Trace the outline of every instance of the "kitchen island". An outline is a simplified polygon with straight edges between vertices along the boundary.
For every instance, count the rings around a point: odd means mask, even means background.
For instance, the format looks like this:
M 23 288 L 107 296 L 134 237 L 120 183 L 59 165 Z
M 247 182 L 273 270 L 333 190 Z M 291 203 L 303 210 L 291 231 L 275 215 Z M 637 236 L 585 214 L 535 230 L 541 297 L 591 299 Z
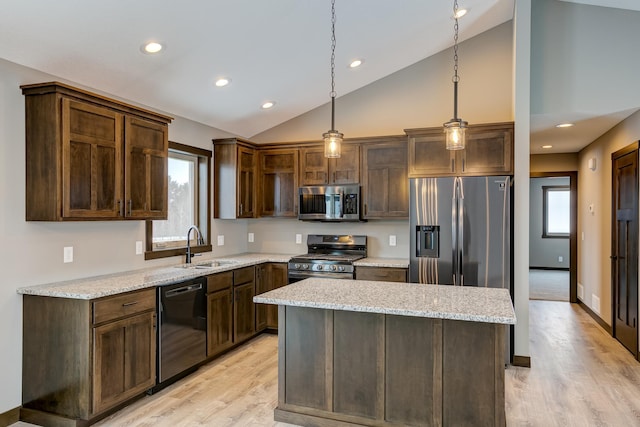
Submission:
M 430 426 L 505 426 L 504 368 L 504 345 L 507 326 L 516 320 L 508 290 L 504 289 L 461 287 L 351 280 L 307 279 L 255 297 L 253 302 L 279 305 L 279 378 L 278 405 L 274 413 L 275 420 L 299 425 L 364 426 L 403 425 Z

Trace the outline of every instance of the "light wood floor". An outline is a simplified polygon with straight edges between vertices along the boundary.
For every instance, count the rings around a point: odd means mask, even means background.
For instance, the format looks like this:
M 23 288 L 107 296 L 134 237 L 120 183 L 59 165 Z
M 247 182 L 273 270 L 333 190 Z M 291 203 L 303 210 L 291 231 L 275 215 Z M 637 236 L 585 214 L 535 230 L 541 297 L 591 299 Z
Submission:
M 570 275 L 570 271 L 556 270 L 529 269 L 529 287 L 530 299 L 554 301 L 569 301 Z
M 511 367 L 506 370 L 506 413 L 508 426 L 570 427 L 603 426 L 640 426 L 640 363 L 625 349 L 599 326 L 577 305 L 564 302 L 530 301 L 531 350 L 532 364 L 531 369 Z M 277 399 L 277 336 L 262 335 L 246 345 L 207 365 L 194 374 L 152 396 L 147 396 L 96 425 L 101 426 L 160 426 L 289 426 L 273 421 L 273 412 Z

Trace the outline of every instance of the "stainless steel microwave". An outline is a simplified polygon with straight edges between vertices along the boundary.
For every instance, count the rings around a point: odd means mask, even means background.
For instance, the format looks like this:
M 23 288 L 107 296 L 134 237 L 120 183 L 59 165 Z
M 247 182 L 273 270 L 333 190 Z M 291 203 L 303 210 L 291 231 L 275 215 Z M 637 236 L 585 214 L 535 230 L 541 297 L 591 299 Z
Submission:
M 298 217 L 300 220 L 315 221 L 360 221 L 360 206 L 361 202 L 360 189 L 360 185 L 354 184 L 352 185 L 336 185 L 304 186 L 299 188 L 299 213 Z

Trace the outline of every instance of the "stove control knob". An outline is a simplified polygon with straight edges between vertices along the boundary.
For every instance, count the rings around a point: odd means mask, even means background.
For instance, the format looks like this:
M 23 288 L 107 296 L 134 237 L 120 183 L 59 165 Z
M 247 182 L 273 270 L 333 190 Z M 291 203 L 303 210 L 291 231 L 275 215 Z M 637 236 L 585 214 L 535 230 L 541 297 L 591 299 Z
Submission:
M 335 271 L 337 270 L 337 266 L 336 265 L 332 265 L 331 268 L 331 270 Z
M 303 264 L 303 269 L 309 269 L 309 265 L 307 264 Z
M 297 270 L 298 268 L 299 270 L 301 266 L 299 265 L 301 264 L 295 264 L 294 268 Z
M 323 269 L 323 266 L 321 265 L 317 265 L 317 270 L 319 271 Z
M 343 266 L 339 266 L 339 271 L 344 271 L 345 269 L 345 267 Z

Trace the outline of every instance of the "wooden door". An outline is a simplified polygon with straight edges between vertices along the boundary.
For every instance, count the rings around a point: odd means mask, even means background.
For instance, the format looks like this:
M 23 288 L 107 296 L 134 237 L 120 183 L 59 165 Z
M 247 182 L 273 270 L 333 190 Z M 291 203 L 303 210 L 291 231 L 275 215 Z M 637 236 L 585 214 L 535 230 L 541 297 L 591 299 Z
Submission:
M 251 337 L 255 332 L 255 305 L 253 302 L 253 298 L 255 295 L 254 281 L 237 286 L 234 286 L 234 303 L 233 307 L 234 313 L 234 342 L 237 343 L 241 342 Z
M 329 170 L 330 182 L 334 184 L 345 184 L 360 183 L 360 146 L 355 144 L 343 144 L 341 150 L 341 157 L 333 159 L 329 163 Z
M 94 328 L 93 338 L 94 342 L 93 387 L 93 414 L 101 412 L 129 398 L 141 393 L 155 385 L 156 375 L 156 355 L 155 312 L 147 312 L 135 316 L 112 322 Z
M 166 219 L 168 210 L 168 129 L 167 125 L 131 117 L 126 117 L 125 124 L 125 216 L 130 218 L 147 219 Z
M 256 204 L 255 195 L 256 154 L 254 150 L 249 148 L 238 146 L 237 172 L 237 199 L 236 216 L 239 218 L 252 218 L 256 216 L 255 207 Z
M 62 217 L 71 218 L 84 218 L 107 219 L 120 217 L 120 203 L 122 203 L 122 115 L 106 108 L 74 101 L 64 98 L 62 102 L 63 195 Z M 40 167 L 47 168 L 46 164 Z
M 363 145 L 363 171 L 362 193 L 364 213 L 363 217 L 368 219 L 377 218 L 405 218 L 409 216 L 409 187 L 407 171 L 408 167 L 406 142 L 397 142 Z
M 298 163 L 298 149 L 272 149 L 261 152 L 260 159 L 260 166 L 262 190 L 260 194 L 260 216 L 267 217 L 297 217 Z
M 627 349 L 637 357 L 638 353 L 637 342 L 638 290 L 638 143 L 612 154 L 612 187 L 612 258 L 613 318 L 613 334 Z
M 215 292 L 207 295 L 207 307 L 208 315 L 207 320 L 208 324 L 207 329 L 207 356 L 210 357 L 224 350 L 233 344 L 233 316 L 232 291 L 230 287 L 227 289 Z

